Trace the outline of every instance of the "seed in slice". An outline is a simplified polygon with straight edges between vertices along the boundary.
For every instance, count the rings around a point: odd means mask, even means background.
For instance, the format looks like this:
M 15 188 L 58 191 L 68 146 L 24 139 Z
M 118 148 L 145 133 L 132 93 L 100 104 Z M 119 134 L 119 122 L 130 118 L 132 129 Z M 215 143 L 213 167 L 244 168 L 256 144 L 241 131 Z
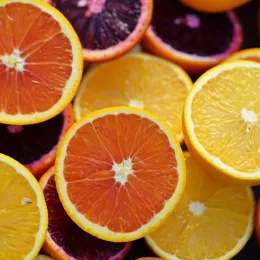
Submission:
M 48 256 L 47 256 L 40 254 L 36 257 L 36 260 L 54 260 L 54 259 Z
M 155 253 L 164 259 L 193 260 L 199 260 L 203 259 L 214 260 L 218 259 L 229 260 L 240 251 L 247 242 L 252 234 L 253 228 L 254 211 L 255 205 L 253 193 L 251 188 L 238 185 L 230 185 L 212 177 L 209 173 L 198 166 L 195 159 L 186 154 L 187 184 L 184 194 L 178 205 L 163 225 L 146 237 L 148 244 Z
M 50 5 L 41 0 L 2 0 L 0 3 L 0 19 L 2 25 L 0 29 L 0 121 L 1 123 L 19 125 L 31 124 L 41 122 L 51 118 L 62 112 L 71 101 L 76 92 L 81 79 L 83 63 L 81 45 L 77 35 L 71 25 L 63 15 Z
M 128 52 L 136 46 L 141 40 L 145 32 L 151 21 L 153 5 L 152 0 L 73 0 L 49 0 L 53 5 L 66 16 L 73 26 L 77 33 L 82 44 L 84 60 L 92 62 L 99 62 L 114 59 Z
M 242 30 L 238 19 L 234 12 L 223 13 L 219 14 L 207 14 L 198 12 L 188 8 L 183 5 L 178 1 L 166 0 L 154 0 L 154 11 L 151 25 L 147 31 L 143 43 L 144 47 L 150 52 L 163 57 L 180 65 L 191 74 L 198 74 L 219 63 L 240 48 L 242 37 Z
M 226 61 L 244 60 L 254 61 L 260 63 L 260 48 L 252 48 L 248 49 L 242 50 L 231 55 Z
M 39 185 L 31 173 L 22 165 L 13 159 L 0 153 L 0 181 L 1 185 L 0 190 L 0 237 L 1 259 L 11 259 L 15 260 L 22 259 L 29 260 L 35 258 L 39 252 L 44 241 L 47 229 L 48 221 L 48 217 L 47 210 L 43 194 Z
M 74 109 L 77 120 L 91 112 L 103 108 L 117 106 L 129 106 L 143 108 L 154 113 L 166 121 L 177 136 L 179 141 L 183 143 L 182 122 L 182 112 L 185 99 L 193 83 L 185 71 L 178 66 L 157 57 L 142 53 L 138 53 L 129 55 L 111 62 L 96 67 L 86 73 L 74 103 Z
M 66 260 L 82 259 L 117 260 L 123 259 L 129 251 L 131 247 L 131 243 L 113 243 L 101 240 L 85 232 L 72 221 L 63 208 L 58 196 L 55 184 L 54 173 L 54 168 L 51 168 L 41 177 L 40 182 L 46 201 L 49 214 L 49 225 L 43 249 L 45 253 L 56 259 L 68 259 Z
M 65 136 L 58 150 L 55 175 L 57 189 L 61 201 L 68 214 L 82 229 L 99 238 L 110 241 L 117 242 L 131 241 L 143 237 L 161 224 L 174 208 L 183 192 L 185 184 L 185 169 L 184 158 L 178 142 L 172 132 L 165 123 L 149 112 L 140 109 L 127 107 L 114 107 L 91 113 L 73 125 Z
M 197 80 L 189 94 L 184 107 L 184 137 L 189 150 L 199 162 L 211 172 L 230 181 L 253 185 L 254 184 L 260 183 L 260 109 L 259 103 L 260 89 L 260 64 L 255 62 L 245 61 L 237 61 L 235 62 L 222 64 L 208 71 Z
M 255 222 L 255 226 L 256 236 L 258 243 L 259 247 L 260 245 L 260 200 L 258 200 L 256 211 Z
M 30 125 L 20 126 L 0 124 L 0 133 L 1 137 L 0 148 L 0 152 L 5 154 L 15 159 L 28 168 L 35 177 L 40 177 L 54 162 L 59 142 L 65 134 L 74 121 L 72 106 L 70 104 L 62 113 L 53 118 L 41 123 Z

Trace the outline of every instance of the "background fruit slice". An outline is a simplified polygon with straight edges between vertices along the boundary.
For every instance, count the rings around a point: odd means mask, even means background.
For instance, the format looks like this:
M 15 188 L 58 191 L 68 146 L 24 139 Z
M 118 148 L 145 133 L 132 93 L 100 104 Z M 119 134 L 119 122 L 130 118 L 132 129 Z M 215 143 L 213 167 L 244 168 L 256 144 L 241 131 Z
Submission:
M 47 229 L 48 219 L 47 209 L 43 195 L 39 185 L 31 173 L 21 164 L 9 157 L 2 154 L 0 154 L 0 181 L 1 185 L 0 190 L 0 238 L 1 258 L 4 259 L 14 259 L 12 260 L 24 259 L 28 260 L 36 257 L 44 241 Z
M 96 67 L 86 73 L 74 103 L 74 109 L 77 120 L 91 112 L 103 108 L 117 106 L 128 106 L 144 108 L 154 113 L 166 121 L 177 136 L 179 141 L 183 143 L 182 122 L 182 112 L 185 99 L 192 84 L 191 80 L 184 70 L 177 66 L 160 58 L 142 53 L 138 53 L 129 55 L 117 60 Z
M 245 184 L 255 184 L 260 183 L 260 176 L 259 172 L 260 162 L 260 140 L 258 137 L 260 133 L 260 108 L 259 104 L 260 88 L 260 64 L 255 62 L 243 61 L 222 64 L 210 70 L 198 79 L 195 83 L 186 100 L 184 108 L 184 131 L 185 141 L 189 149 L 201 164 L 210 169 L 209 171 L 232 182 L 237 182 Z
M 41 123 L 23 126 L 19 126 L 0 124 L 0 134 L 1 138 L 0 147 L 0 152 L 12 157 L 24 165 L 33 173 L 35 177 L 40 177 L 54 162 L 59 142 L 65 134 L 74 121 L 72 106 L 70 105 L 60 114 L 53 118 Z
M 252 190 L 248 187 L 227 184 L 211 177 L 209 173 L 198 166 L 195 159 L 186 154 L 187 180 L 187 185 L 183 196 L 179 203 L 165 223 L 147 237 L 146 240 L 155 253 L 165 259 L 183 259 L 187 260 L 216 259 L 229 260 L 240 251 L 249 239 L 253 230 L 254 208 L 254 198 Z
M 131 248 L 131 243 L 113 243 L 101 240 L 85 232 L 81 229 L 72 221 L 63 208 L 58 196 L 55 184 L 54 173 L 54 169 L 52 168 L 44 174 L 40 180 L 40 184 L 43 190 L 46 201 L 49 214 L 49 225 L 43 249 L 48 255 L 50 255 L 56 259 L 88 259 L 111 260 L 119 260 L 124 258 Z
M 147 31 L 143 43 L 144 47 L 150 52 L 163 57 L 178 64 L 190 73 L 194 74 L 198 74 L 217 64 L 239 49 L 242 41 L 242 30 L 237 16 L 232 12 L 217 14 L 210 14 L 200 13 L 182 5 L 179 1 L 166 0 L 162 1 L 158 0 L 154 0 L 154 9 L 152 22 Z
M 98 62 L 116 58 L 128 52 L 136 46 L 141 40 L 151 20 L 153 7 L 152 0 L 123 0 L 117 1 L 119 0 L 79 0 L 75 1 L 65 0 L 51 0 L 52 4 L 66 16 L 73 26 L 78 34 L 82 44 L 84 60 L 92 62 Z
M 167 125 L 162 122 L 152 114 L 141 109 L 126 107 L 117 107 L 106 109 L 91 113 L 76 123 L 70 129 L 63 140 L 58 150 L 55 175 L 57 188 L 60 199 L 69 216 L 84 230 L 102 239 L 117 242 L 130 241 L 142 237 L 161 224 L 177 203 L 183 191 L 185 184 L 185 171 L 183 155 L 178 142 Z
M 242 60 L 246 60 L 258 62 L 260 63 L 260 48 L 251 48 L 249 49 L 242 50 L 240 51 L 235 53 L 229 57 L 226 61 Z
M 0 68 L 1 72 L 0 79 L 0 122 L 8 124 L 22 125 L 35 123 L 44 121 L 53 117 L 62 111 L 71 101 L 76 91 L 81 79 L 83 63 L 81 45 L 75 32 L 70 24 L 63 15 L 59 13 L 56 9 L 43 1 L 37 0 L 26 1 L 22 0 L 3 0 L 0 4 L 0 18 L 3 25 L 0 29 Z

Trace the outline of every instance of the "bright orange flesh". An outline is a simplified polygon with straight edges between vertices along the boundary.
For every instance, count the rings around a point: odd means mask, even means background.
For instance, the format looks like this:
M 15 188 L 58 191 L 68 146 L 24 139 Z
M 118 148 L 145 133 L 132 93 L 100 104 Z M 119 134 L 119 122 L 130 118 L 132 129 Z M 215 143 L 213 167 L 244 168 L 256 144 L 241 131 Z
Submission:
M 0 6 L 0 18 L 1 22 L 0 35 L 0 111 L 9 115 L 26 114 L 32 114 L 36 112 L 43 112 L 49 110 L 61 99 L 64 86 L 71 75 L 72 69 L 72 47 L 70 42 L 63 32 L 58 22 L 52 16 L 35 5 L 27 3 L 15 2 Z
M 76 207 L 78 211 L 91 221 L 107 228 L 115 232 L 131 232 L 137 230 L 163 208 L 166 200 L 170 199 L 175 190 L 178 179 L 178 174 L 176 170 L 176 164 L 175 152 L 171 147 L 167 136 L 160 130 L 159 126 L 148 119 L 135 115 L 118 114 L 120 115 L 109 115 L 96 119 L 91 123 L 86 124 L 77 131 L 68 146 L 64 169 L 64 176 L 67 183 L 67 190 L 69 198 Z M 119 164 L 130 158 L 132 162 L 132 171 L 128 176 L 127 181 L 123 185 L 113 177 L 116 175 L 112 168 L 115 163 Z M 123 173 L 120 177 L 124 178 Z

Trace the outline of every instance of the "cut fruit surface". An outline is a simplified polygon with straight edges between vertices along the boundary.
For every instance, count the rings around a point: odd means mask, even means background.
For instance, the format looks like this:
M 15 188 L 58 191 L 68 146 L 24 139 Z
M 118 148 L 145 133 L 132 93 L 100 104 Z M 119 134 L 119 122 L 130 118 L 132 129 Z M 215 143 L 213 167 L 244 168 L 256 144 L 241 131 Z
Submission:
M 1 138 L 0 147 L 0 152 L 12 157 L 28 168 L 32 172 L 35 177 L 40 177 L 54 162 L 56 155 L 58 145 L 60 141 L 74 121 L 72 106 L 70 105 L 60 114 L 53 118 L 41 123 L 31 125 L 19 126 L 0 124 L 0 134 Z
M 74 30 L 66 18 L 50 5 L 40 0 L 3 0 L 0 4 L 0 19 L 3 25 L 0 29 L 0 68 L 1 72 L 0 79 L 0 123 L 19 125 L 31 124 L 41 122 L 51 118 L 62 112 L 71 101 L 76 92 L 78 86 L 81 79 L 83 63 L 81 44 Z
M 78 34 L 82 44 L 84 60 L 92 62 L 97 62 L 104 61 L 116 58 L 128 52 L 136 46 L 141 40 L 151 20 L 153 5 L 152 0 L 73 0 L 51 0 L 52 4 L 66 16 L 73 26 Z
M 105 240 L 116 242 L 132 241 L 141 237 L 155 229 L 171 212 L 179 200 L 185 185 L 185 168 L 183 155 L 177 140 L 168 126 L 153 114 L 141 109 L 126 107 L 115 107 L 94 112 L 83 118 L 73 125 L 65 136 L 58 150 L 55 175 L 57 189 L 62 203 L 69 216 L 84 230 L 95 236 Z
M 199 162 L 207 168 L 213 173 L 230 181 L 253 185 L 254 184 L 260 183 L 260 109 L 259 103 L 260 89 L 260 64 L 248 61 L 236 61 L 222 64 L 210 70 L 200 77 L 195 83 L 186 100 L 184 108 L 184 137 L 189 150 Z
M 163 225 L 146 237 L 148 244 L 155 253 L 164 259 L 181 260 L 199 260 L 204 259 L 213 260 L 229 260 L 240 251 L 247 242 L 252 234 L 253 228 L 254 211 L 255 205 L 253 193 L 251 188 L 238 185 L 231 185 L 213 178 L 209 173 L 198 166 L 195 159 L 186 154 L 187 182 L 184 194 L 178 205 Z
M 143 108 L 154 113 L 164 119 L 177 136 L 179 142 L 183 142 L 182 123 L 182 112 L 185 99 L 192 85 L 192 82 L 187 73 L 178 66 L 154 56 L 142 53 L 138 53 L 129 55 L 117 60 L 96 67 L 86 73 L 83 80 L 79 91 L 75 99 L 74 108 L 76 119 L 79 119 L 91 112 L 103 108 L 117 106 L 129 106 Z
M 248 49 L 242 50 L 231 55 L 226 61 L 244 60 L 253 61 L 260 63 L 260 48 L 252 48 Z
M 48 230 L 43 248 L 44 252 L 58 260 L 60 259 L 64 260 L 85 259 L 112 260 L 119 260 L 124 258 L 131 248 L 131 243 L 115 243 L 104 241 L 92 236 L 86 232 L 85 232 L 72 221 L 63 208 L 58 196 L 55 184 L 54 173 L 54 169 L 52 168 L 44 174 L 40 180 L 40 184 L 44 193 L 44 197 L 45 197 L 49 214 L 49 225 Z
M 31 173 L 22 165 L 10 157 L 0 154 L 0 181 L 1 185 L 0 192 L 0 237 L 1 259 L 8 259 L 19 260 L 21 259 L 30 260 L 35 258 L 39 252 L 44 241 L 48 223 L 48 216 L 45 201 L 39 185 Z
M 144 47 L 150 52 L 174 62 L 181 66 L 190 73 L 194 74 L 198 74 L 219 63 L 240 48 L 242 37 L 242 30 L 237 16 L 232 12 L 217 14 L 207 14 L 198 12 L 184 6 L 178 1 L 166 0 L 162 1 L 158 0 L 154 0 L 154 11 L 152 21 L 145 35 L 143 43 Z

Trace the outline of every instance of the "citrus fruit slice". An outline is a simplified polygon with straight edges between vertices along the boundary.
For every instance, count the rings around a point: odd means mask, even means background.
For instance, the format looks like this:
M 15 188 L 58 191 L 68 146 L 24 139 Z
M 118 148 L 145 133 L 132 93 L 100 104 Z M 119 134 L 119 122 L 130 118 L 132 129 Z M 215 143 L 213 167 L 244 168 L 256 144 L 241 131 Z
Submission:
M 54 259 L 48 256 L 47 256 L 40 254 L 36 257 L 36 260 L 54 260 Z
M 186 7 L 178 1 L 166 0 L 154 0 L 154 11 L 152 21 L 144 37 L 143 44 L 146 50 L 159 56 L 163 57 L 180 65 L 191 74 L 198 74 L 219 63 L 231 54 L 239 49 L 242 41 L 242 30 L 238 19 L 234 12 L 223 13 L 219 14 L 206 14 L 197 12 Z
M 0 123 L 19 125 L 31 124 L 41 122 L 51 118 L 64 110 L 66 106 L 70 103 L 76 91 L 81 79 L 83 63 L 81 45 L 79 40 L 75 32 L 70 24 L 63 15 L 50 5 L 41 0 L 3 0 L 0 4 L 0 18 L 2 25 L 0 29 L 0 68 L 1 72 L 0 79 Z
M 251 1 L 252 0 L 220 0 L 216 1 L 200 0 L 195 0 L 197 1 L 191 0 L 179 0 L 183 3 L 193 9 L 204 12 L 208 12 L 212 13 L 229 11 L 233 9 L 243 5 Z
M 260 245 L 260 200 L 258 200 L 256 211 L 255 222 L 256 237 L 257 239 L 259 247 Z
M 0 192 L 0 249 L 1 259 L 10 259 L 17 260 L 24 259 L 29 260 L 35 258 L 40 250 L 45 238 L 48 221 L 47 209 L 43 195 L 39 185 L 34 177 L 25 167 L 10 157 L 0 154 L 0 181 L 1 185 Z
M 92 62 L 99 62 L 114 59 L 128 52 L 136 46 L 141 40 L 151 20 L 153 5 L 152 0 L 97 0 L 76 0 L 72 1 L 68 0 L 51 0 L 50 2 L 67 17 L 75 29 L 82 43 L 84 60 Z
M 176 205 L 183 191 L 185 184 L 185 168 L 183 155 L 177 140 L 167 125 L 151 113 L 141 109 L 126 107 L 116 107 L 102 110 L 91 113 L 74 124 L 66 134 L 58 150 L 55 175 L 57 189 L 61 201 L 68 214 L 82 229 L 99 238 L 115 242 L 122 242 L 134 240 L 142 237 L 150 232 L 162 223 Z
M 0 124 L 0 133 L 1 137 L 0 148 L 0 152 L 9 156 L 15 159 L 27 167 L 35 177 L 40 177 L 54 162 L 56 155 L 58 145 L 60 141 L 74 121 L 72 106 L 70 104 L 62 113 L 53 118 L 41 123 L 30 125 L 20 126 Z
M 172 259 L 199 260 L 203 259 L 214 260 L 218 259 L 226 260 L 230 259 L 240 251 L 249 239 L 253 230 L 254 208 L 254 197 L 251 188 L 238 185 L 231 185 L 211 177 L 209 173 L 198 166 L 195 159 L 186 154 L 187 184 L 184 194 L 178 205 L 163 225 L 146 237 L 148 244 L 155 253 L 165 259 Z
M 231 55 L 226 61 L 244 60 L 254 61 L 260 63 L 260 48 L 252 48 L 248 49 L 242 50 Z
M 66 259 L 70 260 L 79 259 L 88 259 L 111 260 L 119 260 L 125 258 L 131 247 L 131 243 L 115 243 L 104 241 L 92 236 L 86 232 L 85 232 L 72 221 L 63 208 L 58 196 L 55 184 L 54 173 L 54 168 L 51 168 L 41 177 L 40 182 L 46 201 L 49 214 L 49 226 L 43 248 L 44 252 L 56 259 Z
M 258 137 L 260 133 L 260 108 L 259 103 L 260 87 L 260 64 L 248 61 L 236 61 L 222 64 L 210 70 L 200 77 L 195 83 L 186 100 L 184 108 L 184 137 L 189 150 L 198 160 L 202 164 L 212 172 L 233 182 L 252 184 L 260 183 L 260 140 Z
M 166 121 L 177 136 L 179 141 L 183 143 L 182 122 L 182 112 L 185 99 L 192 85 L 192 81 L 183 69 L 171 63 L 157 57 L 142 53 L 138 53 L 129 55 L 111 62 L 96 67 L 86 73 L 83 80 L 79 91 L 75 99 L 74 106 L 76 118 L 79 119 L 91 112 L 103 108 L 117 106 L 129 106 L 143 108 L 154 113 Z

